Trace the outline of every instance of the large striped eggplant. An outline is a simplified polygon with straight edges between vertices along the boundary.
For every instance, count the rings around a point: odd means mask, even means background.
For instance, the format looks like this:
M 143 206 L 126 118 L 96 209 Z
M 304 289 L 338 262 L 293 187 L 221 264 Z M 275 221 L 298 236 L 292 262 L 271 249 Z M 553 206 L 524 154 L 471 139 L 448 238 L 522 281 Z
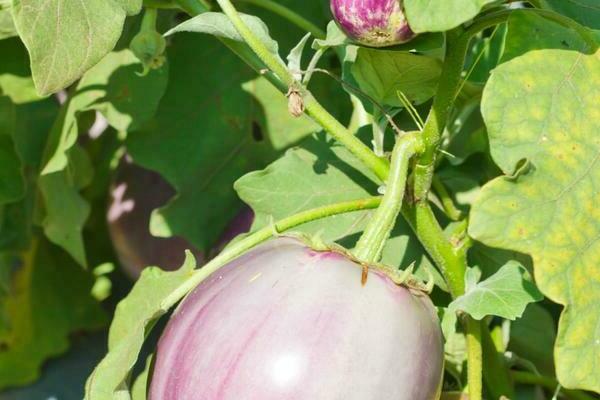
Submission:
M 406 19 L 403 9 L 402 0 L 331 0 L 330 4 L 333 17 L 342 30 L 354 41 L 361 44 L 374 47 L 384 47 L 404 43 L 410 40 L 415 36 Z
M 158 344 L 149 395 L 150 400 L 431 400 L 438 399 L 443 369 L 443 344 L 437 316 L 433 305 L 425 294 L 394 284 L 386 275 L 371 269 L 363 286 L 361 266 L 341 253 L 333 251 L 316 251 L 296 239 L 281 237 L 259 246 L 220 269 L 201 284 L 182 302 L 169 321 Z

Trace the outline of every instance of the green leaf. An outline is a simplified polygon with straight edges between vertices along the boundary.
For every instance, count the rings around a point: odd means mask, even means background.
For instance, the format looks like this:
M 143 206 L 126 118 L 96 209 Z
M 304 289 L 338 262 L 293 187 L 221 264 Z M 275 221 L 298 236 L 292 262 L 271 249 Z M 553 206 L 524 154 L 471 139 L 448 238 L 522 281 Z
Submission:
M 355 62 L 352 67 L 352 74 L 363 91 L 378 102 L 387 105 L 398 107 L 403 106 L 397 93 L 402 92 L 413 104 L 421 104 L 430 99 L 435 93 L 441 71 L 441 63 L 438 59 L 406 52 L 360 48 Z
M 362 199 L 377 193 L 376 177 L 342 146 L 334 142 L 321 133 L 314 137 L 306 139 L 299 147 L 287 151 L 285 155 L 262 170 L 249 173 L 238 180 L 234 186 L 241 199 L 252 207 L 255 215 L 253 230 L 268 226 L 271 222 L 305 210 L 338 202 Z M 436 284 L 446 291 L 443 279 L 427 257 L 407 224 L 403 221 L 398 221 L 391 238 L 384 247 L 382 261 L 388 265 L 405 268 L 415 261 L 415 275 L 424 280 L 432 278 Z M 326 241 L 331 242 L 343 239 L 343 245 L 350 248 L 355 244 L 357 234 L 363 230 L 372 215 L 372 211 L 362 211 L 337 215 L 329 218 L 304 224 L 296 228 L 297 231 L 317 235 Z
M 8 98 L 4 97 L 0 97 L 0 126 L 0 206 L 16 201 L 24 196 L 25 185 L 21 162 L 18 156 L 12 137 L 13 133 L 11 123 L 14 118 L 14 107 Z
M 71 183 L 66 173 L 62 172 L 57 172 L 41 176 L 38 184 L 44 200 L 46 216 L 43 220 L 44 232 L 51 241 L 67 250 L 80 265 L 87 266 L 82 233 L 83 226 L 90 213 L 90 207 L 78 192 L 78 188 Z
M 10 9 L 0 9 L 0 40 L 12 37 L 19 35 L 18 34 L 15 27 Z
M 166 272 L 157 267 L 150 267 L 143 270 L 140 278 L 126 298 L 119 303 L 110 329 L 109 338 L 108 353 L 91 374 L 86 384 L 86 400 L 114 400 L 128 391 L 127 380 L 130 372 L 137 360 L 141 347 L 148 332 L 157 320 L 169 310 L 163 303 L 166 297 L 191 275 L 196 265 L 193 255 L 187 251 L 184 264 L 178 271 Z
M 155 211 L 151 220 L 151 232 L 160 237 L 175 235 L 184 237 L 198 248 L 207 249 L 216 242 L 220 233 L 240 210 L 242 206 L 232 187 L 234 181 L 247 172 L 263 167 L 276 157 L 277 149 L 313 132 L 313 123 L 303 117 L 294 121 L 287 111 L 284 94 L 278 96 L 262 81 L 247 82 L 255 77 L 254 73 L 213 38 L 200 35 L 182 34 L 174 36 L 169 52 L 170 66 L 170 82 L 155 119 L 143 129 L 129 134 L 127 140 L 128 151 L 138 164 L 158 172 L 175 187 L 179 195 L 163 208 Z M 244 88 L 260 99 L 263 108 L 241 87 L 245 81 Z M 275 110 L 283 110 L 276 115 Z
M 9 203 L 19 200 L 24 194 L 24 180 L 20 161 L 17 155 L 12 138 L 8 135 L 4 135 L 0 133 L 0 206 Z
M 29 65 L 29 57 L 26 49 L 21 41 L 17 37 L 0 41 L 0 54 L 2 54 L 0 61 L 0 94 L 10 97 L 13 102 L 19 104 L 34 101 L 41 99 L 35 89 Z
M 544 49 L 556 49 L 571 50 L 583 52 L 587 51 L 589 46 L 577 32 L 560 24 L 533 13 L 519 10 L 516 10 L 510 14 L 508 21 L 508 30 L 502 55 L 501 62 L 506 62 L 533 50 Z
M 48 358 L 63 353 L 68 348 L 68 336 L 73 332 L 98 328 L 105 323 L 106 317 L 101 307 L 89 294 L 94 279 L 82 270 L 63 252 L 42 239 L 34 239 L 30 249 L 18 257 L 16 264 L 20 265 L 13 276 L 10 295 L 0 306 L 6 311 L 9 318 L 8 332 L 0 337 L 3 348 L 0 352 L 0 389 L 9 386 L 26 384 L 36 379 L 39 375 L 42 362 Z M 0 269 L 7 268 L 7 265 L 0 265 Z
M 274 149 L 281 150 L 286 148 L 294 144 L 313 133 L 320 131 L 320 126 L 305 114 L 296 118 L 291 117 L 288 109 L 287 98 L 263 77 L 260 77 L 242 84 L 243 90 L 254 96 L 256 100 L 262 107 L 264 114 L 264 125 L 269 136 L 270 142 Z
M 484 93 L 482 109 L 489 133 L 492 157 L 506 175 L 518 169 L 517 175 L 498 178 L 485 185 L 473 207 L 469 230 L 470 235 L 487 245 L 520 251 L 531 255 L 534 262 L 536 282 L 546 296 L 565 306 L 560 322 L 555 351 L 558 379 L 567 388 L 583 388 L 600 392 L 600 382 L 594 378 L 600 374 L 600 354 L 598 330 L 600 315 L 598 288 L 600 280 L 599 252 L 600 222 L 595 189 L 600 183 L 600 169 L 596 168 L 600 150 L 597 134 L 600 129 L 598 109 L 600 91 L 594 82 L 600 82 L 600 53 L 588 56 L 576 52 L 559 50 L 542 50 L 526 54 L 500 66 L 494 71 Z
M 27 47 L 30 55 L 34 82 L 39 93 L 45 95 L 58 91 L 70 85 L 112 50 L 120 36 L 127 12 L 136 13 L 141 5 L 141 0 L 88 0 L 84 2 L 64 2 L 60 0 L 50 0 L 42 2 L 35 0 L 13 0 L 13 14 L 15 24 L 21 38 Z
M 110 53 L 100 62 L 83 76 L 74 93 L 65 105 L 61 116 L 50 134 L 49 142 L 46 151 L 46 160 L 42 174 L 47 174 L 63 170 L 68 162 L 67 151 L 75 144 L 78 135 L 77 116 L 85 111 L 97 110 L 103 113 L 112 127 L 121 131 L 136 129 L 154 115 L 160 100 L 166 89 L 168 76 L 168 69 L 166 65 L 159 69 L 153 70 L 143 77 L 138 74 L 143 70 L 143 66 L 130 50 L 127 49 Z
M 419 0 L 404 0 L 404 7 L 406 15 L 412 30 L 417 33 L 428 32 L 439 32 L 449 30 L 475 17 L 481 10 L 485 6 L 496 0 L 447 0 L 443 1 Z
M 178 25 L 165 33 L 165 37 L 178 32 L 187 32 L 204 33 L 243 44 L 245 46 L 245 42 L 236 29 L 225 14 L 218 12 L 207 12 L 196 16 Z M 278 43 L 271 38 L 267 25 L 260 19 L 254 16 L 243 14 L 239 14 L 242 20 L 258 39 L 266 46 L 270 53 L 274 55 L 284 64 L 283 60 L 279 57 L 279 50 Z
M 301 147 L 290 150 L 281 158 L 270 165 L 266 169 L 249 173 L 238 180 L 234 187 L 241 199 L 252 207 L 255 214 L 254 228 L 266 226 L 273 220 L 277 220 L 305 210 L 338 202 L 361 199 L 377 193 L 377 186 L 372 182 L 378 179 L 342 146 L 320 134 L 317 138 L 311 138 L 302 143 Z M 371 214 L 370 210 L 360 212 L 338 215 L 324 221 L 314 221 L 300 226 L 301 231 L 319 235 L 325 239 L 333 241 L 358 232 L 363 228 Z
M 554 371 L 553 352 L 553 348 L 556 337 L 556 330 L 554 321 L 550 313 L 540 305 L 536 304 L 530 304 L 526 309 L 522 317 L 513 322 L 510 327 L 510 337 L 508 350 L 515 352 L 519 356 L 533 362 L 540 372 L 549 375 L 553 375 Z
M 527 278 L 527 272 L 524 267 L 515 261 L 509 261 L 493 275 L 487 279 L 474 285 L 470 285 L 465 294 L 458 297 L 450 304 L 449 309 L 454 310 L 461 310 L 469 314 L 475 319 L 480 320 L 486 316 L 493 315 L 512 320 L 521 316 L 527 304 L 541 300 L 543 297 L 533 282 Z
M 595 0 L 541 0 L 542 5 L 545 7 L 550 8 L 560 13 L 570 17 L 577 21 L 594 29 L 600 29 L 600 4 Z

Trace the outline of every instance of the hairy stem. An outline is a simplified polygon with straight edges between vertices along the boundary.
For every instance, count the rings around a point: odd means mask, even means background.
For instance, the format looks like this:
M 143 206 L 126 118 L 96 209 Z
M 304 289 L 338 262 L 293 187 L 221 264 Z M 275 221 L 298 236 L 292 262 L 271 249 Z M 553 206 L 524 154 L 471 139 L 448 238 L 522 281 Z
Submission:
M 466 336 L 467 342 L 468 370 L 468 386 L 469 400 L 482 400 L 482 365 L 483 367 L 481 336 L 482 325 L 480 321 L 475 320 L 469 316 L 465 316 L 465 324 L 467 329 Z
M 353 253 L 360 260 L 369 263 L 378 262 L 381 256 L 382 251 L 386 241 L 389 237 L 402 206 L 405 191 L 409 162 L 410 158 L 420 149 L 420 138 L 416 132 L 412 132 L 402 136 L 397 139 L 392 155 L 391 168 L 382 202 L 376 211 L 359 240 Z
M 438 177 L 434 176 L 432 182 L 432 186 L 436 194 L 440 200 L 442 204 L 445 213 L 450 219 L 454 221 L 458 221 L 462 216 L 462 212 L 455 206 L 454 202 L 449 193 L 444 185 Z
M 272 225 L 261 229 L 228 247 L 217 256 L 198 270 L 188 279 L 165 299 L 163 303 L 164 306 L 170 308 L 206 278 L 227 263 L 258 244 L 281 232 L 285 231 L 302 224 L 315 220 L 328 217 L 334 215 L 356 211 L 377 208 L 381 203 L 382 197 L 371 197 L 363 199 L 338 203 L 320 207 L 302 212 L 282 219 L 276 222 Z
M 368 147 L 357 138 L 322 106 L 309 92 L 305 90 L 304 97 L 305 111 L 332 136 L 346 147 L 358 158 L 377 174 L 380 179 L 384 180 L 389 171 L 389 163 L 385 160 L 376 156 Z M 277 77 L 288 87 L 295 84 L 293 76 L 279 58 L 270 52 L 265 45 L 248 27 L 241 18 L 230 0 L 217 0 L 223 11 L 228 17 L 240 35 L 254 52 Z
M 272 0 L 237 0 L 238 3 L 244 2 L 250 4 L 261 7 L 274 13 L 285 19 L 307 32 L 310 32 L 315 38 L 324 39 L 326 35 L 324 31 L 301 15 L 290 9 Z
M 462 28 L 458 28 L 447 33 L 447 52 L 437 91 L 432 108 L 428 116 L 423 129 L 423 138 L 425 145 L 425 150 L 418 160 L 418 167 L 415 171 L 415 197 L 418 202 L 426 202 L 432 179 L 435 166 L 435 161 L 441 141 L 441 136 L 447 122 L 450 111 L 456 97 L 457 90 L 461 82 L 461 75 L 469 41 L 462 37 Z
M 516 383 L 523 384 L 539 385 L 553 392 L 560 384 L 552 377 L 545 376 L 523 371 L 511 371 L 511 376 Z M 566 389 L 561 389 L 560 393 L 569 399 L 574 400 L 592 400 L 596 398 L 581 391 Z

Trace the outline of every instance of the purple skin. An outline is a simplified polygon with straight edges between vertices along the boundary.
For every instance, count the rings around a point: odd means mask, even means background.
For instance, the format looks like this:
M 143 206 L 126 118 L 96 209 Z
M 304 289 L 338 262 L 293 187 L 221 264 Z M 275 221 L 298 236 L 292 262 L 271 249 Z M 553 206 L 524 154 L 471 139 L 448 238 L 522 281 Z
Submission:
M 330 5 L 335 20 L 342 30 L 352 39 L 360 44 L 375 47 L 382 47 L 395 45 L 407 42 L 412 39 L 415 35 L 409 26 L 402 8 L 402 0 L 331 0 Z
M 443 367 L 443 343 L 437 315 L 428 297 L 395 284 L 383 274 L 370 269 L 365 287 L 361 285 L 362 267 L 339 253 L 314 251 L 296 239 L 281 237 L 259 246 L 220 269 L 201 284 L 184 300 L 171 318 L 158 344 L 148 400 L 232 400 L 249 399 L 272 400 L 363 400 L 368 399 L 433 400 L 439 397 Z
M 190 249 L 196 258 L 197 264 L 201 266 L 206 260 L 204 253 L 195 248 L 188 242 L 180 237 L 162 238 L 153 236 L 149 230 L 149 224 L 152 211 L 165 205 L 176 193 L 172 186 L 162 178 L 159 174 L 136 165 L 124 159 L 118 168 L 111 192 L 110 205 L 107 214 L 107 218 L 110 236 L 118 258 L 126 273 L 133 279 L 137 279 L 146 266 L 158 266 L 166 270 L 176 270 L 183 264 L 186 249 Z M 231 223 L 218 241 L 217 247 L 223 247 L 238 234 L 248 231 L 253 221 L 253 213 L 249 208 L 245 208 Z

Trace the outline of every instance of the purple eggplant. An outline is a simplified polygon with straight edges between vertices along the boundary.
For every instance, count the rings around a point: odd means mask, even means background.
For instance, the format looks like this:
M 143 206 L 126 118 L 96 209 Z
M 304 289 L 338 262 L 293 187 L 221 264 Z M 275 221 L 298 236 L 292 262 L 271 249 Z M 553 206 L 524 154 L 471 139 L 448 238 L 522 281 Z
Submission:
M 385 47 L 408 42 L 415 36 L 408 23 L 403 10 L 402 0 L 331 0 L 330 4 L 333 17 L 342 30 L 354 41 L 363 45 L 375 47 Z
M 361 283 L 362 267 L 341 253 L 332 251 L 316 251 L 296 239 L 280 237 L 255 248 L 210 276 L 185 298 L 168 322 L 157 347 L 149 394 L 149 400 L 281 400 L 363 400 L 367 399 L 412 400 L 433 400 L 439 397 L 443 368 L 443 342 L 435 309 L 426 294 L 394 284 L 386 275 L 371 269 L 365 284 Z

